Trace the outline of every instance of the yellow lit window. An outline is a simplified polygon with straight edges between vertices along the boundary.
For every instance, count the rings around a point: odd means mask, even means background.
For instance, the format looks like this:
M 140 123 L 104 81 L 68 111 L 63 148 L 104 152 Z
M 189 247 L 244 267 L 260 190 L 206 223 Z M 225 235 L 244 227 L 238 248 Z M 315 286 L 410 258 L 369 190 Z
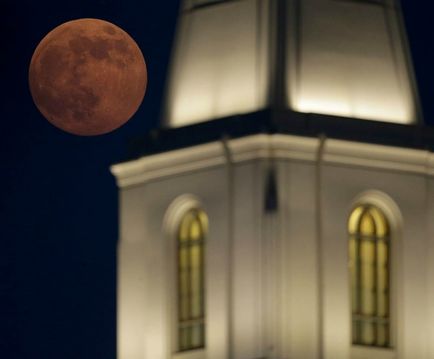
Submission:
M 371 205 L 362 205 L 355 208 L 351 213 L 348 224 L 349 238 L 349 260 L 351 291 L 352 321 L 352 344 L 380 347 L 390 347 L 390 236 L 389 225 L 384 214 L 378 208 Z
M 207 234 L 208 220 L 206 215 L 202 210 L 196 209 L 192 209 L 186 213 L 182 219 L 178 230 L 177 247 L 177 270 L 178 288 L 177 293 L 178 315 L 178 350 L 183 351 L 201 348 L 205 347 L 205 290 L 204 286 L 205 280 L 205 262 L 204 250 L 206 234 Z

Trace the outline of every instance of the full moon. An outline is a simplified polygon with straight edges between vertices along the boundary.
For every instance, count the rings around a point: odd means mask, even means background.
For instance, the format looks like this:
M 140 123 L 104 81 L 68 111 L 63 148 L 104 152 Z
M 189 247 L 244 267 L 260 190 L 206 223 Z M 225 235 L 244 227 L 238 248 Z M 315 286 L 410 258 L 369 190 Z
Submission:
M 45 36 L 36 48 L 32 57 L 29 70 L 29 86 L 35 105 L 47 120 L 55 126 L 71 134 L 86 136 L 105 134 L 121 126 L 133 116 L 142 102 L 146 90 L 147 80 L 147 71 L 144 58 L 136 42 L 124 31 L 114 24 L 98 19 L 80 19 L 67 22 L 55 28 Z

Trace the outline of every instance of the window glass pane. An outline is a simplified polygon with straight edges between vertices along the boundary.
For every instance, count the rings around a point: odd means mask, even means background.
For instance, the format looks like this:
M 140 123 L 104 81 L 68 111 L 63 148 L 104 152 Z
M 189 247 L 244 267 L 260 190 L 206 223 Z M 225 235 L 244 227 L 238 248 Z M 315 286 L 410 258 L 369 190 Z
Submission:
M 371 207 L 369 211 L 373 218 L 375 223 L 376 231 L 376 236 L 379 237 L 384 237 L 388 235 L 388 227 L 387 222 L 382 212 L 375 207 Z
M 375 335 L 374 337 L 375 330 L 374 328 L 375 324 L 367 320 L 365 320 L 360 324 L 362 325 L 361 336 L 361 341 L 359 344 L 369 345 L 373 345 L 375 340 Z
M 191 314 L 192 318 L 196 318 L 201 316 L 201 277 L 200 254 L 200 250 L 199 246 L 195 246 L 191 248 L 191 257 L 192 261 L 191 274 Z
M 184 320 L 187 320 L 189 317 L 189 302 L 188 304 L 189 299 L 188 276 L 188 272 L 184 270 L 184 271 L 180 272 L 179 275 L 180 286 L 179 291 L 179 302 L 178 309 L 179 313 L 178 313 L 180 321 Z
M 187 213 L 182 220 L 181 223 L 179 231 L 179 235 L 178 240 L 182 242 L 188 241 L 189 237 L 189 230 L 193 217 L 191 213 Z
M 358 243 L 354 237 L 351 237 L 349 244 L 349 265 L 351 285 L 352 301 L 352 309 L 353 313 L 359 312 L 359 307 L 357 298 L 358 292 L 359 281 L 358 279 L 359 275 L 358 271 L 359 267 L 357 263 L 358 257 Z
M 193 348 L 196 348 L 201 346 L 202 337 L 201 332 L 201 328 L 200 324 L 198 325 L 196 325 L 191 328 L 192 332 L 191 344 Z
M 389 340 L 389 325 L 387 324 L 380 323 L 379 325 L 378 323 L 377 334 L 377 343 L 376 341 L 377 346 L 388 346 Z
M 361 246 L 361 314 L 366 315 L 374 315 L 375 305 L 374 279 L 375 275 L 374 248 L 374 243 L 371 241 L 362 241 Z
M 361 235 L 370 236 L 374 235 L 375 229 L 375 225 L 374 220 L 370 212 L 366 211 L 362 215 L 360 223 L 360 233 Z
M 389 300 L 388 296 L 389 292 L 388 273 L 388 243 L 385 241 L 379 241 L 377 245 L 377 262 L 377 297 L 378 295 L 377 304 L 377 312 L 378 316 L 383 317 L 387 317 L 389 313 Z
M 202 235 L 203 235 L 208 232 L 208 218 L 204 211 L 199 211 L 198 214 L 199 222 L 201 223 L 202 229 Z
M 364 209 L 363 206 L 360 206 L 353 210 L 350 216 L 348 227 L 349 233 L 352 234 L 356 233 L 359 231 L 358 228 L 360 220 L 360 217 Z
M 194 218 L 196 219 L 191 223 L 190 230 L 190 240 L 195 241 L 193 240 L 198 240 L 201 236 L 201 226 L 199 221 L 198 218 Z

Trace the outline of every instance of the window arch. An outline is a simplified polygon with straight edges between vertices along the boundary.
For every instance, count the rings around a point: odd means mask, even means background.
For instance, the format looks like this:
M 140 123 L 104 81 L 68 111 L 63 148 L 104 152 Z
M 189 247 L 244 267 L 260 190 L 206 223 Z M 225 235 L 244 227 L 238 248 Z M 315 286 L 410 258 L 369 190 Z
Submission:
M 349 261 L 352 316 L 352 344 L 380 347 L 390 347 L 390 287 L 391 257 L 390 224 L 382 210 L 371 204 L 366 203 L 356 206 L 352 211 L 348 222 L 349 244 Z
M 205 242 L 208 230 L 208 219 L 206 213 L 202 210 L 198 208 L 191 208 L 181 218 L 177 232 L 177 248 L 176 252 L 177 272 L 177 341 L 178 351 L 184 351 L 201 348 L 205 347 L 206 312 L 205 311 Z

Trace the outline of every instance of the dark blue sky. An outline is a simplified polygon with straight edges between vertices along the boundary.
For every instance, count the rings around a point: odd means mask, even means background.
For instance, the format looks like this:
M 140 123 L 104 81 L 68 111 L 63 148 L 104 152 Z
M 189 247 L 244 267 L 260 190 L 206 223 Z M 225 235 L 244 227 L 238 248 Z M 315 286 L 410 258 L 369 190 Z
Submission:
M 7 336 L 0 336 L 0 357 L 18 359 L 115 358 L 115 307 L 117 220 L 117 191 L 114 180 L 109 171 L 109 165 L 125 157 L 128 139 L 145 132 L 157 124 L 167 65 L 178 7 L 178 1 L 119 0 L 25 1 L 3 0 L 0 7 L 2 48 L 0 59 L 1 65 L 1 113 L 0 122 L 1 190 L 0 211 L 1 217 L 0 280 L 1 309 L 0 322 L 6 325 Z M 66 21 L 84 17 L 101 18 L 115 23 L 126 31 L 137 41 L 147 61 L 149 80 L 146 96 L 139 110 L 126 126 L 110 134 L 96 137 L 79 137 L 67 134 L 55 128 L 44 119 L 33 104 L 28 87 L 28 66 L 34 49 L 42 38 L 53 28 Z
M 68 359 L 115 359 L 116 298 L 117 191 L 114 180 L 109 171 L 109 165 L 125 157 L 129 139 L 157 126 L 178 5 L 178 0 L 102 0 L 24 1 L 2 0 L 0 14 L 1 42 L 0 69 L 1 109 L 0 124 L 0 191 L 1 239 L 0 254 L 0 278 L 1 314 L 0 319 L 8 334 L 0 336 L 0 356 L 4 359 Z M 147 61 L 149 82 L 146 96 L 141 107 L 129 123 L 113 133 L 95 137 L 80 137 L 69 135 L 51 126 L 40 114 L 32 102 L 27 83 L 28 67 L 34 48 L 51 29 L 66 21 L 83 17 L 93 17 L 108 20 L 123 28 L 137 41 Z M 422 104 L 426 122 L 434 124 L 434 75 L 433 26 L 428 2 L 404 0 L 403 6 Z

